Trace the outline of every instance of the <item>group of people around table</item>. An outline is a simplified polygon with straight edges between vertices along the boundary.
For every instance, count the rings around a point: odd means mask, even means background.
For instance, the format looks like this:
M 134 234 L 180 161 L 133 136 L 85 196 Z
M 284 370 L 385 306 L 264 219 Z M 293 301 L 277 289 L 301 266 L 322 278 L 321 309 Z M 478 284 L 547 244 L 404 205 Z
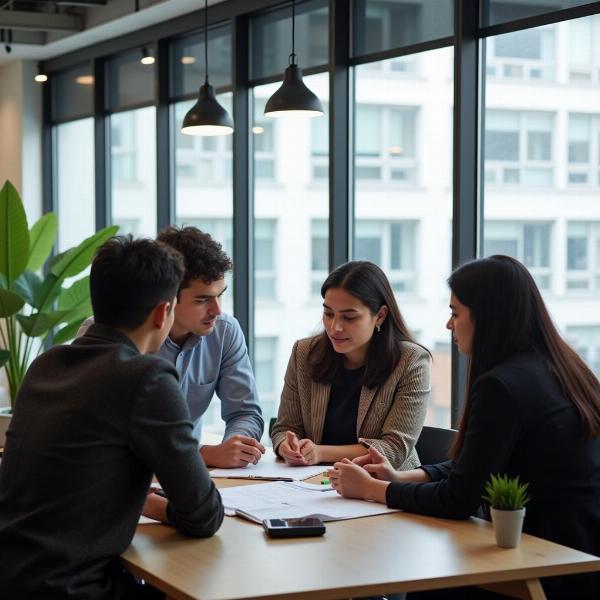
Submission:
M 207 471 L 207 467 L 237 467 L 258 462 L 266 451 L 261 441 L 264 424 L 245 340 L 238 321 L 220 310 L 231 262 L 218 243 L 194 227 L 168 227 L 155 240 L 114 237 L 97 250 L 90 273 L 90 291 L 94 317 L 84 324 L 73 343 L 50 348 L 31 364 L 17 398 L 0 468 L 0 546 L 4 548 L 0 578 L 0 597 L 15 600 L 131 600 L 165 598 L 162 593 L 123 571 L 118 558 L 131 542 L 140 514 L 168 523 L 187 536 L 213 536 L 224 518 L 221 498 Z M 411 337 L 385 273 L 373 263 L 354 260 L 335 269 L 322 284 L 323 332 L 294 343 L 285 377 L 277 419 L 271 431 L 273 450 L 291 466 L 327 464 L 333 488 L 343 496 L 385 503 L 390 507 L 438 517 L 464 519 L 477 512 L 490 474 L 507 473 L 529 483 L 530 496 L 523 529 L 528 533 L 600 556 L 600 382 L 557 331 L 528 269 L 511 257 L 497 255 L 463 264 L 450 275 L 450 317 L 446 325 L 461 353 L 468 357 L 468 375 L 462 416 L 449 462 L 422 466 L 415 447 L 424 423 L 430 391 L 431 352 Z M 600 573 L 543 579 L 544 589 L 549 599 L 600 599 Z M 219 397 L 226 432 L 220 445 L 202 443 L 201 419 L 215 395 Z M 476 590 L 444 591 L 436 597 L 476 597 Z M 164 494 L 150 492 L 153 474 L 160 481 Z

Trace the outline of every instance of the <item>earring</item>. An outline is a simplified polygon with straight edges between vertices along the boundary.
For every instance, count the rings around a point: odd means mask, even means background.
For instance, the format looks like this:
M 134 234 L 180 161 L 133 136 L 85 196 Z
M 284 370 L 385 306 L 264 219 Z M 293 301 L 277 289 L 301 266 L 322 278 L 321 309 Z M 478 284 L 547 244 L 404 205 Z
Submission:
M 379 324 L 377 324 L 376 327 L 378 333 L 380 333 L 381 329 L 381 325 Z

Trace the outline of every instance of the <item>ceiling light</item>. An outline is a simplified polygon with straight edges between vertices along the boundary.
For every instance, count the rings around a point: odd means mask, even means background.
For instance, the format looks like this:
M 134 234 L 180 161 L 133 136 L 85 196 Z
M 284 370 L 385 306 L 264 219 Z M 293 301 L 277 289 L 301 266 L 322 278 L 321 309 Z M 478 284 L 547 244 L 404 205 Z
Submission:
M 48 76 L 44 72 L 41 66 L 41 63 L 38 63 L 37 68 L 37 72 L 35 76 L 34 75 L 34 80 L 39 83 L 43 83 L 47 81 L 48 80 Z
M 208 24 L 207 13 L 208 7 L 207 0 L 205 0 L 205 13 L 204 11 L 205 23 L 204 33 L 205 41 L 205 81 L 199 90 L 198 100 L 185 116 L 182 125 L 182 133 L 192 135 L 213 136 L 231 134 L 233 131 L 233 122 L 229 114 L 218 102 L 215 96 L 213 87 L 209 84 L 208 69 Z
M 75 82 L 78 84 L 83 85 L 93 85 L 94 81 L 94 77 L 91 75 L 80 75 L 75 78 Z
M 142 57 L 140 62 L 145 65 L 151 65 L 155 63 L 155 59 L 154 56 L 150 55 L 146 47 L 144 47 L 146 46 L 142 47 Z
M 264 133 L 264 127 L 260 126 L 255 126 L 252 128 L 252 132 L 255 134 L 260 134 Z
M 181 59 L 181 63 L 185 65 L 190 65 L 196 63 L 196 58 L 193 56 L 182 56 Z
M 265 106 L 264 114 L 270 117 L 314 117 L 323 115 L 323 111 L 319 98 L 303 83 L 302 71 L 296 63 L 295 44 L 295 0 L 292 0 L 292 51 L 289 57 L 289 64 L 284 73 L 284 81 L 278 90 L 270 97 Z
M 402 153 L 402 147 L 400 146 L 391 146 L 389 149 L 389 153 L 392 155 L 401 155 Z

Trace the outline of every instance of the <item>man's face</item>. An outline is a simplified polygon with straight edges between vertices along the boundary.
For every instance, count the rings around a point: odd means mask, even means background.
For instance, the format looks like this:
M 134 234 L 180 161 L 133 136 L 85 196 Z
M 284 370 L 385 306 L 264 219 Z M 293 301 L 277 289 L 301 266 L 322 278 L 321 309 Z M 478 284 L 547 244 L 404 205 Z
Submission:
M 191 280 L 189 287 L 184 288 L 180 291 L 178 303 L 175 308 L 175 315 L 170 337 L 175 341 L 191 333 L 195 335 L 205 336 L 212 333 L 217 318 L 221 313 L 221 299 L 226 287 L 225 280 L 222 278 L 215 281 L 208 283 L 200 279 Z

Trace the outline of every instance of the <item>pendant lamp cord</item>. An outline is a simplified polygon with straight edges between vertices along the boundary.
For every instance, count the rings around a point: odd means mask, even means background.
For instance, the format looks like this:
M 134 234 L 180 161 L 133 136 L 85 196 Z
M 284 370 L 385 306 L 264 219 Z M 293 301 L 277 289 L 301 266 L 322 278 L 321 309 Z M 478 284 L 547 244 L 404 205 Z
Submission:
M 208 26 L 207 12 L 208 0 L 205 0 L 205 13 L 204 17 L 205 25 L 205 78 L 205 84 L 208 84 L 208 38 L 207 34 Z
M 292 52 L 289 57 L 289 64 L 296 64 L 295 43 L 295 0 L 292 0 Z

